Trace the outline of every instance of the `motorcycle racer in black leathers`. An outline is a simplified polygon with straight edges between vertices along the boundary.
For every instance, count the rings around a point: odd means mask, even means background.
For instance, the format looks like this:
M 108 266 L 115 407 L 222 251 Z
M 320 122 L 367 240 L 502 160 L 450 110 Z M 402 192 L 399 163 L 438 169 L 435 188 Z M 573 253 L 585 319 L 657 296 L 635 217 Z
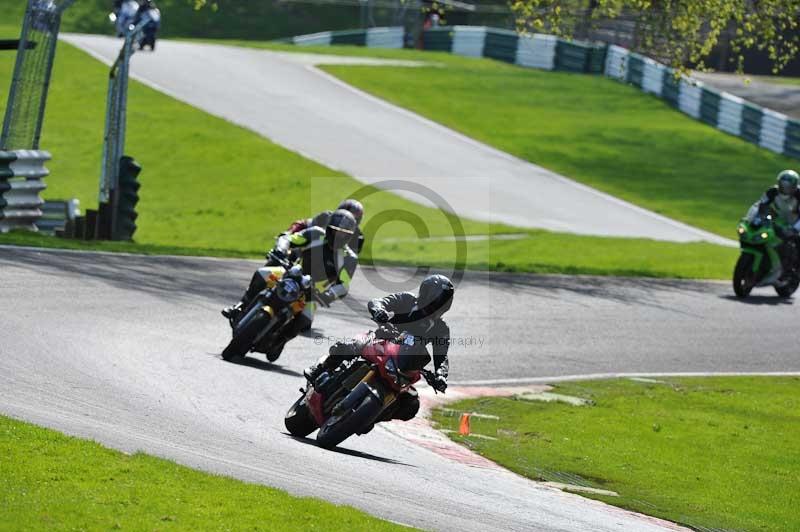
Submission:
M 303 273 L 311 276 L 317 296 L 322 303 L 327 305 L 346 296 L 358 263 L 358 257 L 347 244 L 357 226 L 355 219 L 349 211 L 337 210 L 332 215 L 325 229 L 315 226 L 293 233 L 283 234 L 278 237 L 275 248 L 267 255 L 271 258 L 266 265 L 278 264 L 291 257 L 297 257 L 302 265 Z M 222 314 L 231 321 L 235 321 L 253 298 L 266 287 L 265 279 L 256 271 L 240 302 L 234 306 L 223 309 Z M 316 303 L 308 301 L 302 313 L 295 318 L 286 334 L 285 341 L 289 341 L 302 331 L 310 328 L 316 309 Z M 275 360 L 281 349 L 276 349 Z
M 380 325 L 376 333 L 381 338 L 395 338 L 404 332 L 414 336 L 414 345 L 404 345 L 399 370 L 420 370 L 432 359 L 426 347 L 431 343 L 436 378 L 433 386 L 440 391 L 446 390 L 449 370 L 448 354 L 450 343 L 450 330 L 442 317 L 451 307 L 455 287 L 447 277 L 438 274 L 429 276 L 422 281 L 418 295 L 408 292 L 397 293 L 371 300 L 367 306 L 373 320 Z M 316 364 L 305 370 L 304 375 L 312 384 L 324 370 L 334 369 L 343 362 L 359 356 L 363 348 L 361 341 L 355 339 L 336 343 L 330 347 L 329 354 L 321 358 Z M 412 388 L 407 392 L 401 395 L 390 410 L 385 413 L 381 421 L 396 419 L 407 421 L 416 416 L 420 406 L 418 393 Z
M 360 254 L 364 244 L 364 237 L 360 229 L 360 225 L 364 214 L 364 207 L 358 200 L 352 199 L 346 199 L 340 203 L 336 210 L 342 209 L 351 213 L 354 217 L 358 225 L 348 245 L 356 254 Z M 324 229 L 327 225 L 334 211 L 325 210 L 310 218 L 300 219 L 292 223 L 287 230 L 287 233 L 295 233 L 314 226 L 318 226 Z

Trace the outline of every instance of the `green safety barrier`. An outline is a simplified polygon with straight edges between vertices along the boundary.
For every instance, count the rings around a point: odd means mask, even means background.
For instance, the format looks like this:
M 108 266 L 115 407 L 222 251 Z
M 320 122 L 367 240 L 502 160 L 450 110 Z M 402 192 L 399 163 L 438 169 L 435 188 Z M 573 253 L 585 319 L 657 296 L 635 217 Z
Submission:
M 435 29 L 430 29 L 423 32 L 423 49 L 431 51 L 441 51 L 448 52 L 452 51 L 453 37 L 453 31 L 449 28 L 437 28 Z
M 788 121 L 785 133 L 784 152 L 785 154 L 796 158 L 800 158 L 800 123 L 793 120 Z
M 627 82 L 632 84 L 638 88 L 642 88 L 644 76 L 644 62 L 642 58 L 635 55 L 630 55 L 628 61 Z
M 347 45 L 366 46 L 366 30 L 351 30 L 349 31 L 339 31 L 331 33 L 331 45 Z
M 598 45 L 572 41 L 559 40 L 556 47 L 555 70 L 571 72 L 584 73 L 591 72 L 591 68 L 596 68 L 597 62 L 604 62 L 605 56 L 605 45 Z M 596 58 L 595 55 L 598 49 L 603 49 Z
M 519 37 L 515 32 L 499 32 L 489 30 L 486 35 L 483 55 L 486 57 L 510 63 L 514 63 L 516 59 Z
M 761 128 L 763 114 L 763 110 L 759 107 L 746 102 L 743 106 L 742 115 L 742 120 L 740 128 L 740 134 L 742 138 L 754 144 L 758 144 L 760 140 Z
M 720 94 L 715 91 L 703 88 L 701 96 L 700 115 L 700 120 L 715 127 L 718 125 L 718 121 L 720 98 Z
M 676 78 L 670 70 L 665 70 L 662 86 L 662 90 L 661 97 L 674 107 L 678 107 L 680 94 L 680 78 Z

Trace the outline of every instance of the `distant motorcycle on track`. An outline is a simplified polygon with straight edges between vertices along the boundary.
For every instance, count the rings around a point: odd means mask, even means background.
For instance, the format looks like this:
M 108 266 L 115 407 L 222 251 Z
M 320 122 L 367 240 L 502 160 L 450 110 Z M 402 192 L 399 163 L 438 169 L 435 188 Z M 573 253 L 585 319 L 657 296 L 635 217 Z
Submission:
M 403 344 L 413 343 L 413 336 L 400 336 L 392 339 L 382 338 L 373 331 L 363 337 L 363 347 L 360 356 L 333 369 L 320 374 L 313 383 L 308 381 L 306 388 L 300 390 L 302 394 L 285 415 L 285 425 L 290 434 L 303 438 L 319 428 L 316 438 L 319 445 L 325 448 L 333 448 L 354 434 L 360 435 L 369 432 L 402 393 L 407 391 L 423 377 L 433 387 L 436 382 L 435 374 L 426 370 L 400 371 L 400 355 Z
M 738 231 L 741 248 L 741 254 L 735 266 L 733 277 L 733 288 L 736 295 L 741 298 L 746 298 L 754 287 L 773 286 L 779 297 L 790 297 L 797 289 L 800 283 L 797 265 L 794 265 L 792 271 L 785 275 L 781 257 L 781 246 L 795 246 L 794 240 L 785 240 L 780 237 L 786 229 L 776 223 L 771 216 L 767 216 L 763 221 L 757 219 L 753 221 L 746 218 L 741 220 L 738 227 Z
M 327 307 L 316 294 L 311 277 L 303 273 L 302 267 L 280 257 L 272 256 L 272 262 L 280 265 L 263 267 L 256 270 L 264 279 L 266 287 L 254 297 L 237 317 L 229 320 L 232 331 L 232 339 L 222 353 L 222 357 L 227 361 L 240 361 L 251 351 L 264 353 L 271 362 L 278 358 L 286 341 L 285 332 L 297 315 L 303 312 L 307 301 L 313 300 Z

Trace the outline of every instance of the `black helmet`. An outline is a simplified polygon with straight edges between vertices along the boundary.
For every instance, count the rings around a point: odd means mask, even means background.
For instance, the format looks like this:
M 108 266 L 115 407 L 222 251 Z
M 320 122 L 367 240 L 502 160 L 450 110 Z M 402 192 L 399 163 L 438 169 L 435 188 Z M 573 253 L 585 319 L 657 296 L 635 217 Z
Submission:
M 420 285 L 418 299 L 418 307 L 428 316 L 440 317 L 450 309 L 454 293 L 454 286 L 450 279 L 443 275 L 435 274 L 425 278 Z
M 326 240 L 332 248 L 337 249 L 344 247 L 350 240 L 354 232 L 357 227 L 357 223 L 354 216 L 348 210 L 338 209 L 331 216 L 326 229 Z
M 364 213 L 364 209 L 362 203 L 357 200 L 353 199 L 346 199 L 340 203 L 337 209 L 340 209 L 348 211 L 353 215 L 357 223 L 360 224 Z

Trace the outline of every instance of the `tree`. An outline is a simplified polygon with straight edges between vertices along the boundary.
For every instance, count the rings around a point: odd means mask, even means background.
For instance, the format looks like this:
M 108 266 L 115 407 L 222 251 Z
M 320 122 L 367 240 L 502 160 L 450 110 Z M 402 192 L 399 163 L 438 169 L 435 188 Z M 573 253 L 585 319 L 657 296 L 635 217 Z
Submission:
M 635 26 L 634 48 L 642 53 L 661 59 L 682 72 L 688 63 L 704 67 L 703 61 L 723 38 L 729 39 L 739 71 L 743 70 L 744 50 L 759 50 L 767 52 L 776 74 L 799 53 L 800 37 L 798 17 L 800 13 L 800 0 L 511 0 L 511 6 L 517 21 L 518 30 L 525 32 L 544 32 L 570 37 L 590 26 L 603 22 L 625 19 L 633 22 Z

